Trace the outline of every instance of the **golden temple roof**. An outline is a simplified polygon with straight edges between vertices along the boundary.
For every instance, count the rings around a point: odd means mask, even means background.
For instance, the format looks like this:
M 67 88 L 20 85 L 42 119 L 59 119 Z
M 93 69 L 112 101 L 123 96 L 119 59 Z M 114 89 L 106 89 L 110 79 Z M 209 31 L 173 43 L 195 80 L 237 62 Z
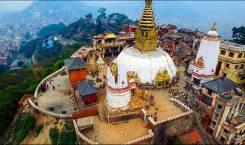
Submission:
M 152 0 L 145 0 L 145 7 L 141 18 L 139 22 L 138 26 L 136 30 L 135 36 L 136 40 L 136 45 L 135 43 L 136 48 L 142 51 L 148 51 L 155 50 L 157 47 L 157 30 L 154 15 L 154 13 L 152 9 Z
M 113 33 L 109 33 L 104 36 L 105 39 L 109 39 L 116 38 L 116 35 Z

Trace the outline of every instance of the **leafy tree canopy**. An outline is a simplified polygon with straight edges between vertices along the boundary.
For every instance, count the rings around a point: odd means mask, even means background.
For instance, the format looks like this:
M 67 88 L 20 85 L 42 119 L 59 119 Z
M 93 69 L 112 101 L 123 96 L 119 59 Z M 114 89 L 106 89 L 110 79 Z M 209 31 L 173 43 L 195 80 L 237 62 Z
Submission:
M 40 38 L 41 37 L 42 38 L 50 36 L 58 33 L 66 27 L 65 24 L 61 23 L 57 23 L 59 24 L 51 24 L 45 27 L 44 27 L 40 30 L 38 34 Z
M 238 42 L 236 43 L 243 44 L 244 46 L 245 42 L 245 27 L 243 26 L 239 26 L 241 27 L 233 27 L 232 32 L 233 30 L 233 36 L 232 34 L 233 41 Z

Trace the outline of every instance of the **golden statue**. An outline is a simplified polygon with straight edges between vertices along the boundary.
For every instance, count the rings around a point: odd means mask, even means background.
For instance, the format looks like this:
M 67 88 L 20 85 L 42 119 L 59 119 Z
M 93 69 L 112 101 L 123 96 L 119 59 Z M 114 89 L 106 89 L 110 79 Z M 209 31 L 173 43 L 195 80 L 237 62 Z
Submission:
M 135 47 L 141 51 L 151 51 L 156 49 L 157 47 L 157 39 L 158 35 L 155 21 L 154 14 L 152 8 L 152 0 L 145 0 L 145 7 L 142 16 L 135 33 L 136 42 L 135 43 Z

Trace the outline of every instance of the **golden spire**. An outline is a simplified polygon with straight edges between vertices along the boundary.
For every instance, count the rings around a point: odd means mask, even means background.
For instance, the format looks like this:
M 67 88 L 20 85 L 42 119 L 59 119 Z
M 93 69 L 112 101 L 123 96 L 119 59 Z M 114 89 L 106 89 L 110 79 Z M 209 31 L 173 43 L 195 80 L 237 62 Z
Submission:
M 152 0 L 145 0 L 145 7 L 142 16 L 140 20 L 137 28 L 135 34 L 136 41 L 135 46 L 138 49 L 142 51 L 148 51 L 155 50 L 157 47 L 157 30 L 155 21 L 154 16 L 154 14 L 152 8 Z

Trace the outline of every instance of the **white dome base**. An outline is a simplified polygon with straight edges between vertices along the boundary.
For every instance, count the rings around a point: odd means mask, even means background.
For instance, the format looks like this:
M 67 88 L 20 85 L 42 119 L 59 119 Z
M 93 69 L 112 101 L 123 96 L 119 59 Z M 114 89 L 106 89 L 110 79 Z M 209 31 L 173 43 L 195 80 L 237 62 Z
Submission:
M 171 78 L 175 76 L 176 74 L 176 68 L 171 58 L 168 54 L 168 53 L 159 48 L 153 51 L 142 52 L 137 49 L 133 47 L 130 47 L 125 49 L 117 56 L 116 62 L 119 68 L 123 67 L 126 71 L 126 72 L 131 71 L 132 71 L 136 72 L 140 80 L 141 84 L 154 84 L 154 81 L 156 76 L 158 72 L 161 72 L 166 69 Z
M 107 101 L 107 103 L 109 107 L 114 108 L 118 108 L 116 109 L 120 108 L 127 109 L 129 101 L 130 101 L 131 97 L 131 91 L 129 90 L 125 92 L 117 93 L 115 91 L 115 93 L 108 90 L 107 91 L 106 95 Z

